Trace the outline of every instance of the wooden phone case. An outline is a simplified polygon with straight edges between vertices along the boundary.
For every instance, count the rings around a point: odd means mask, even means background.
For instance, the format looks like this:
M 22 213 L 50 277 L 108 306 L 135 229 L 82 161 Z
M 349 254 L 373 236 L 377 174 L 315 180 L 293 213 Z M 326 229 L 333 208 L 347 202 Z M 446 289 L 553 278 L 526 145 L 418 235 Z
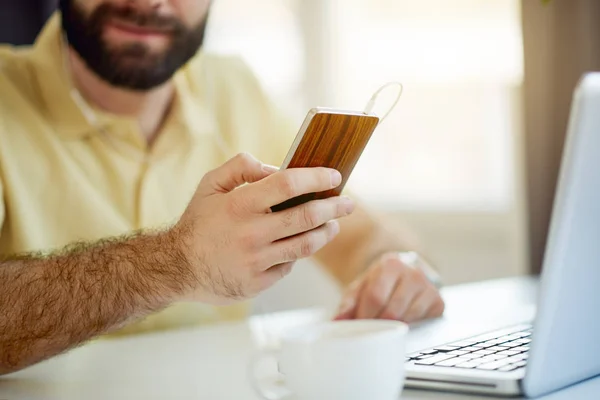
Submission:
M 292 199 L 271 208 L 274 212 L 297 206 L 311 200 L 322 199 L 340 195 L 363 151 L 379 123 L 379 117 L 369 114 L 322 109 L 313 109 L 309 113 L 288 154 L 281 168 L 326 167 L 338 170 L 342 176 L 342 184 L 335 189 L 324 192 L 306 194 Z

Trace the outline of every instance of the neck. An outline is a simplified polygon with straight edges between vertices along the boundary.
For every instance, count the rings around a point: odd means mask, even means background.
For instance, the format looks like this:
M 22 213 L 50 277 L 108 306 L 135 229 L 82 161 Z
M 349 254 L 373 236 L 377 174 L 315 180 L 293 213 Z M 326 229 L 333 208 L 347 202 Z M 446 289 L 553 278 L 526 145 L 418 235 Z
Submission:
M 89 103 L 102 110 L 114 114 L 130 117 L 137 120 L 142 134 L 150 145 L 157 136 L 163 121 L 167 114 L 174 95 L 174 87 L 171 81 L 149 91 L 139 92 L 123 89 L 112 86 L 98 77 L 95 73 L 91 71 L 75 51 L 69 47 L 69 60 L 73 79 L 73 83 L 83 96 Z

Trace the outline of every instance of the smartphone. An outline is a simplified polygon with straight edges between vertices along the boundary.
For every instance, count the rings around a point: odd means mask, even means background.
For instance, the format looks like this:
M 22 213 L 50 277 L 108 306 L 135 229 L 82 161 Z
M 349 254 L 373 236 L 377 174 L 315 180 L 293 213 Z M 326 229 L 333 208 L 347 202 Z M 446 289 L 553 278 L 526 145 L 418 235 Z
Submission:
M 280 169 L 314 167 L 326 167 L 338 170 L 342 176 L 342 184 L 335 189 L 324 192 L 306 194 L 289 200 L 273 207 L 271 211 L 276 212 L 300 205 L 309 201 L 337 196 L 341 194 L 355 166 L 378 125 L 380 120 L 376 115 L 353 111 L 347 111 L 325 108 L 313 108 L 308 113 Z

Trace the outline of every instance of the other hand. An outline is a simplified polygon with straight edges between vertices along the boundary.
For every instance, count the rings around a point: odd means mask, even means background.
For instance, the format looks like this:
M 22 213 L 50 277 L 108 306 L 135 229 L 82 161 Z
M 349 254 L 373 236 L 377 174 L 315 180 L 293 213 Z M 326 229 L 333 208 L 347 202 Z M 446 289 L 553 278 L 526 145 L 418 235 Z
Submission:
M 438 317 L 442 315 L 444 310 L 444 302 L 436 286 L 430 282 L 422 270 L 406 264 L 401 261 L 400 253 L 392 252 L 384 255 L 371 265 L 362 276 L 352 283 L 344 295 L 336 319 L 371 319 L 375 318 L 397 320 L 410 323 L 425 319 Z

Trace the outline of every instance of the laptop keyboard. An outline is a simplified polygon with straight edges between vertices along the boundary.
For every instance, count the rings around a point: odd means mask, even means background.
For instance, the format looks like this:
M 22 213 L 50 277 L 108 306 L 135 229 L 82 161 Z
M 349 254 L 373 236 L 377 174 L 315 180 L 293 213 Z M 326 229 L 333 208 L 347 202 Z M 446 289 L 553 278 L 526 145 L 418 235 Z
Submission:
M 527 364 L 529 345 L 531 341 L 532 327 L 528 325 L 482 335 L 421 351 L 407 355 L 406 361 L 411 364 L 427 366 L 450 367 L 456 368 L 506 372 L 524 368 Z

